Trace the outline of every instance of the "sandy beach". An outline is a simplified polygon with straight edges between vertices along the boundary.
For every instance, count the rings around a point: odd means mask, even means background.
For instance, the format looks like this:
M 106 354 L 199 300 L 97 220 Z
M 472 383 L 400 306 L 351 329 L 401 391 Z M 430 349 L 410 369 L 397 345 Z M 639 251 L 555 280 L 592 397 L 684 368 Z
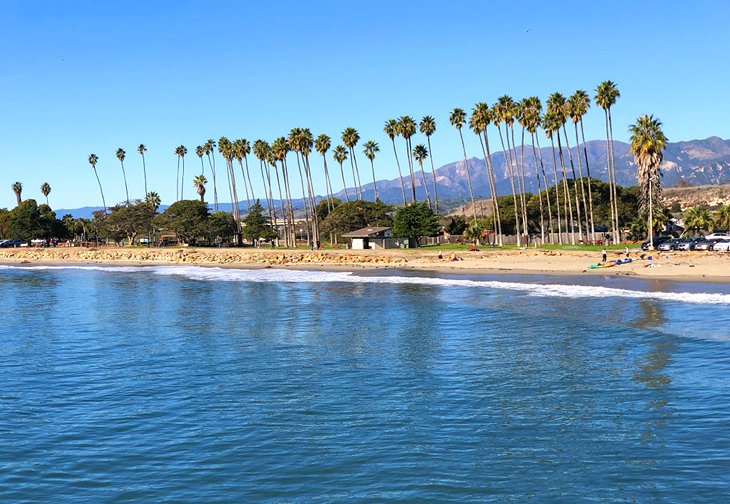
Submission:
M 322 270 L 350 270 L 395 268 L 405 270 L 418 270 L 454 274 L 544 274 L 595 276 L 617 275 L 630 277 L 730 283 L 730 254 L 698 252 L 651 253 L 652 260 L 640 260 L 638 250 L 632 251 L 633 262 L 609 268 L 588 269 L 601 260 L 598 252 L 543 250 L 539 249 L 462 251 L 456 253 L 458 261 L 451 261 L 452 250 L 443 251 L 443 259 L 438 259 L 438 250 L 335 250 L 317 251 L 254 249 L 168 248 L 125 248 L 103 247 L 97 249 L 91 248 L 28 248 L 0 249 L 0 263 L 50 265 L 75 264 L 164 265 L 191 265 L 233 268 L 258 268 L 265 267 Z M 623 253 L 609 252 L 609 261 L 625 257 Z

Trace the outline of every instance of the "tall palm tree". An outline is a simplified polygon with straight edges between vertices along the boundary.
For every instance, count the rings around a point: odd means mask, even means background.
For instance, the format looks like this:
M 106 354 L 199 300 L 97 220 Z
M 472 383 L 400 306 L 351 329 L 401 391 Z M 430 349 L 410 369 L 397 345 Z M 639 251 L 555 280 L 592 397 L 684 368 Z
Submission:
M 269 154 L 271 149 L 268 143 L 258 138 L 253 145 L 253 152 L 257 159 L 259 159 L 261 177 L 266 199 L 267 209 L 269 215 L 270 223 L 273 223 L 275 231 L 278 233 L 278 225 L 275 206 L 274 207 L 273 192 L 271 182 L 271 176 L 268 163 Z
M 578 90 L 568 99 L 569 113 L 574 125 L 576 142 L 576 149 L 578 156 L 578 167 L 581 180 L 581 190 L 586 218 L 586 228 L 591 240 L 595 242 L 595 233 L 592 192 L 591 185 L 589 164 L 585 142 L 585 138 L 583 136 L 583 152 L 584 150 L 588 182 L 587 187 L 588 196 L 586 205 L 585 189 L 583 180 L 581 156 L 579 148 L 578 125 L 580 125 L 583 131 L 582 119 L 590 106 L 590 96 L 583 90 Z
M 298 147 L 301 154 L 304 167 L 304 171 L 307 185 L 308 202 L 310 207 L 312 237 L 310 243 L 310 247 L 314 247 L 318 244 L 320 239 L 319 222 L 316 210 L 316 197 L 309 159 L 314 143 L 314 138 L 309 128 L 301 128 L 300 132 L 297 139 L 298 143 Z
M 663 159 L 663 152 L 668 141 L 661 128 L 662 123 L 652 116 L 645 115 L 638 118 L 635 124 L 629 126 L 630 138 L 630 151 L 634 156 L 638 166 L 637 177 L 639 189 L 639 200 L 641 209 L 648 212 L 648 227 L 650 247 L 653 247 L 653 208 L 659 201 L 661 193 L 661 172 L 660 165 Z
M 121 147 L 116 150 L 116 156 L 120 162 L 124 181 L 127 206 L 130 203 L 127 184 L 126 175 L 124 167 L 124 162 L 126 155 L 126 153 Z
M 199 157 L 201 164 L 201 175 L 204 175 L 204 168 L 203 157 L 205 153 L 205 149 L 203 146 L 199 145 L 195 147 L 195 152 L 198 157 Z
M 419 125 L 420 132 L 426 136 L 428 151 L 431 154 L 430 159 L 432 171 L 433 185 L 435 209 L 435 213 L 439 216 L 439 205 L 435 169 L 430 138 L 436 131 L 436 124 L 435 120 L 432 116 L 428 115 L 423 117 Z
M 598 85 L 596 89 L 595 102 L 599 106 L 604 110 L 605 118 L 607 154 L 607 172 L 609 180 L 611 215 L 611 226 L 615 242 L 619 242 L 618 206 L 617 202 L 616 179 L 614 155 L 613 142 L 612 125 L 611 108 L 616 102 L 620 96 L 620 92 L 614 82 L 607 80 Z
M 251 152 L 251 145 L 247 139 L 239 139 L 235 141 L 237 156 L 240 165 L 242 157 L 245 167 L 245 175 L 244 180 L 248 180 L 250 190 L 251 200 L 255 202 L 257 198 L 255 194 L 250 175 L 248 160 L 248 156 Z M 243 167 L 241 167 L 242 171 L 243 173 Z
M 288 153 L 290 149 L 285 137 L 279 137 L 274 140 L 271 147 L 273 166 L 277 160 L 281 165 L 281 171 L 287 207 L 285 214 L 286 241 L 287 245 L 296 246 L 296 237 L 294 225 L 293 201 L 291 193 L 291 186 L 288 175 L 288 169 L 286 159 Z
M 395 136 L 398 135 L 399 127 L 398 121 L 394 119 L 386 120 L 384 127 L 384 131 L 390 139 L 392 143 L 394 153 L 399 174 L 399 179 L 401 184 L 402 190 L 403 202 L 405 206 L 407 202 L 404 183 L 402 173 L 401 167 L 399 161 L 395 144 Z
M 302 154 L 303 142 L 303 132 L 302 128 L 293 128 L 290 132 L 287 142 L 290 149 L 295 153 L 302 191 L 302 203 L 305 214 L 305 220 L 308 238 L 308 243 L 311 243 L 312 236 L 310 233 L 310 210 L 305 187 L 305 178 L 302 172 L 302 168 L 300 160 L 300 155 Z
M 425 175 L 423 168 L 423 162 L 428 156 L 428 151 L 426 147 L 421 144 L 417 144 L 414 148 L 412 153 L 413 157 L 419 164 L 420 169 L 422 177 L 422 181 L 426 194 L 427 201 L 429 208 L 432 208 L 431 200 Z
M 345 194 L 346 202 L 349 202 L 349 197 L 347 191 L 346 183 L 344 175 L 343 164 L 348 156 L 348 151 L 343 145 L 339 145 L 334 148 L 333 153 L 333 157 L 340 167 L 343 184 L 343 189 Z
M 357 199 L 362 199 L 362 186 L 360 180 L 358 167 L 354 149 L 360 138 L 358 132 L 354 128 L 348 127 L 343 131 L 342 136 L 343 144 L 347 147 L 349 151 L 351 167 L 353 171 L 353 177 L 355 180 L 355 186 Z
M 326 154 L 331 146 L 331 140 L 329 136 L 325 134 L 320 134 L 315 141 L 315 150 L 323 157 L 325 181 L 326 187 L 328 211 L 332 210 L 333 191 L 327 164 Z
M 88 161 L 91 165 L 93 169 L 96 176 L 97 180 L 99 186 L 102 199 L 105 213 L 107 212 L 107 207 L 106 205 L 102 187 L 96 168 L 98 161 L 98 156 L 93 153 L 89 155 Z
M 17 181 L 11 185 L 12 189 L 16 196 L 17 204 L 18 205 L 20 205 L 22 201 L 22 196 L 21 198 L 23 186 L 21 182 Z
M 143 163 L 144 186 L 145 188 L 145 195 L 148 193 L 147 186 L 146 170 L 145 153 L 147 150 L 146 146 L 143 144 L 139 144 L 138 148 L 137 149 L 138 153 L 141 155 Z
M 510 163 L 511 175 L 514 180 L 517 191 L 520 212 L 519 217 L 522 222 L 521 226 L 518 225 L 518 229 L 521 229 L 526 238 L 529 239 L 527 225 L 527 211 L 525 198 L 526 190 L 524 178 L 524 167 L 521 161 L 518 163 L 517 152 L 517 148 L 514 135 L 514 124 L 520 113 L 519 106 L 508 94 L 498 98 L 498 109 L 501 113 L 505 126 L 505 135 L 507 142 L 508 153 L 511 159 Z
M 562 229 L 560 209 L 560 200 L 559 179 L 557 171 L 557 160 L 555 150 L 554 136 L 553 135 L 559 128 L 558 120 L 555 116 L 555 112 L 552 110 L 548 110 L 544 115 L 542 119 L 542 127 L 547 137 L 551 142 L 551 148 L 553 160 L 554 176 L 555 204 L 558 229 L 558 243 L 563 245 Z M 548 199 L 549 197 L 549 187 L 548 189 Z M 551 226 L 551 233 L 552 231 L 552 224 Z
M 246 156 L 246 150 L 250 151 L 250 147 L 247 140 L 243 139 L 235 139 L 232 144 L 232 152 L 239 165 L 240 168 L 246 195 L 247 211 L 250 211 L 250 196 L 247 181 L 247 170 L 244 170 L 243 164 L 243 160 Z
M 46 182 L 45 182 L 41 185 L 41 189 L 40 187 L 42 193 L 46 199 L 46 203 L 48 206 L 48 197 L 51 191 L 51 186 Z
M 495 243 L 499 245 L 503 245 L 501 222 L 501 217 L 495 178 L 493 167 L 491 160 L 491 152 L 487 132 L 487 128 L 491 120 L 491 112 L 488 105 L 484 102 L 480 102 L 475 105 L 470 119 L 469 124 L 473 131 L 479 138 L 485 160 L 485 163 L 490 191 L 490 198 L 492 202 L 494 222 L 494 229 L 496 237 Z
M 414 120 L 409 116 L 401 116 L 398 121 L 398 134 L 404 139 L 406 147 L 406 154 L 408 161 L 412 193 L 412 201 L 416 202 L 415 179 L 415 172 L 412 158 L 411 157 L 411 138 L 416 132 L 416 125 Z
M 468 160 L 464 141 L 463 137 L 462 128 L 466 121 L 466 112 L 462 109 L 457 107 L 452 110 L 449 118 L 450 124 L 456 128 L 460 137 L 464 158 L 464 163 L 470 196 L 473 212 L 474 222 L 476 223 L 477 219 L 477 215 L 471 180 L 470 171 L 468 164 Z
M 540 122 L 540 116 L 541 104 L 538 97 L 529 97 L 520 101 L 520 115 L 518 119 L 523 129 L 522 134 L 523 138 L 522 145 L 522 149 L 524 152 L 524 133 L 526 129 L 530 135 L 532 148 L 535 167 L 535 173 L 538 186 L 538 194 L 540 217 L 540 224 L 541 240 L 544 245 L 545 241 L 545 232 L 544 211 L 542 193 L 542 184 L 540 174 L 541 158 L 538 160 L 535 144 L 535 135 Z M 525 222 L 527 222 L 527 217 L 525 216 Z
M 237 231 L 240 231 L 240 215 L 239 200 L 237 194 L 237 190 L 235 177 L 235 173 L 233 167 L 234 152 L 232 142 L 224 136 L 221 136 L 218 141 L 218 150 L 219 152 L 226 162 L 227 177 L 232 206 L 231 214 L 236 222 L 237 227 Z
M 205 152 L 211 171 L 213 182 L 214 207 L 214 211 L 218 212 L 218 203 L 217 186 L 215 166 L 215 152 L 216 142 L 212 139 L 208 139 L 204 145 Z
M 157 192 L 151 191 L 146 194 L 145 199 L 146 203 L 152 207 L 156 213 L 161 203 L 161 198 Z
M 494 124 L 498 131 L 501 145 L 503 150 L 507 174 L 510 182 L 513 200 L 517 246 L 521 246 L 522 236 L 520 222 L 520 213 L 518 210 L 517 196 L 511 150 L 509 143 L 509 121 L 514 121 L 513 110 L 513 102 L 511 98 L 505 95 L 499 98 L 492 108 L 492 115 Z M 505 133 L 503 138 L 501 127 L 502 122 L 505 122 Z M 505 148 L 504 136 L 507 140 L 507 144 Z
M 566 121 L 565 108 L 565 98 L 559 93 L 553 93 L 548 97 L 547 104 L 547 108 L 552 117 L 553 125 L 555 128 L 552 132 L 557 134 L 558 150 L 562 175 L 562 182 L 564 194 L 564 204 L 566 229 L 569 229 L 571 240 L 571 244 L 575 244 L 575 227 L 569 188 L 567 180 L 567 173 L 562 148 L 560 132 Z
M 193 185 L 195 186 L 201 202 L 204 202 L 204 199 L 206 190 L 205 185 L 207 184 L 207 180 L 205 176 L 201 174 L 195 176 L 193 181 Z
M 184 186 L 185 164 L 185 156 L 189 150 L 183 145 L 178 146 L 179 152 L 179 157 L 182 162 L 182 174 L 180 180 L 180 199 L 184 199 L 183 190 Z
M 376 183 L 376 178 L 374 168 L 374 160 L 376 153 L 380 151 L 378 143 L 374 142 L 373 140 L 369 140 L 364 144 L 364 148 L 363 153 L 368 158 L 370 162 L 373 179 L 374 197 L 374 201 L 378 201 L 378 197 Z
M 582 226 L 583 220 L 582 216 L 587 213 L 587 209 L 584 204 L 584 211 L 581 211 L 581 207 L 579 198 L 578 183 L 579 180 L 576 174 L 573 158 L 566 126 L 567 120 L 571 110 L 571 106 L 565 98 L 563 98 L 563 103 L 560 111 L 562 131 L 564 135 L 567 152 L 572 175 L 574 199 L 576 211 L 575 210 L 579 241 L 583 239 L 583 230 Z M 580 180 L 582 184 L 582 174 Z M 583 197 L 583 201 L 585 202 L 585 197 Z

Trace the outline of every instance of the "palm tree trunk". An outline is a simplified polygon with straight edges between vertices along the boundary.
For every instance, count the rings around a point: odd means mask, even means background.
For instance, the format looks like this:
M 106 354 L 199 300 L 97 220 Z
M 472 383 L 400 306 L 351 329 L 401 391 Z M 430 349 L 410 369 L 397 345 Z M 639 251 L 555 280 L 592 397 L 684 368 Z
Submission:
M 178 154 L 177 158 L 177 162 L 176 183 L 176 201 L 180 201 L 179 193 L 180 195 L 180 157 Z
M 357 186 L 359 190 L 359 199 L 362 200 L 363 196 L 361 180 L 359 176 L 359 168 L 358 166 L 354 148 L 354 146 L 351 150 L 351 159 L 354 163 L 355 171 L 357 178 Z
M 576 150 L 578 162 L 578 171 L 580 179 L 581 196 L 583 205 L 583 213 L 586 232 L 586 240 L 590 240 L 590 231 L 589 211 L 586 198 L 586 194 L 584 180 L 582 170 L 582 163 L 579 145 L 578 127 L 577 122 L 574 122 L 576 145 Z
M 575 245 L 575 236 L 574 221 L 572 209 L 572 205 L 567 180 L 567 176 L 562 148 L 561 144 L 560 131 L 557 129 L 558 150 L 561 164 L 563 188 L 564 191 L 566 216 L 566 228 L 570 226 L 571 245 Z
M 520 175 L 522 196 L 521 200 L 523 213 L 523 222 L 524 232 L 526 236 L 527 244 L 529 244 L 529 228 L 527 206 L 527 193 L 525 179 L 524 149 L 525 145 L 525 128 L 523 125 L 521 132 L 521 140 L 520 163 Z
M 512 171 L 512 165 L 511 154 L 508 153 L 508 148 L 506 150 L 502 133 L 501 128 L 498 124 L 497 127 L 506 163 L 507 173 L 510 181 L 514 207 L 515 219 L 515 227 L 517 246 L 521 247 L 521 233 L 519 220 L 520 220 L 518 209 L 516 191 L 514 180 L 514 175 Z M 509 145 L 509 137 L 507 131 L 507 127 L 505 124 L 505 136 Z
M 410 144 L 410 138 L 405 138 L 406 150 L 408 164 L 409 168 L 411 189 L 412 189 L 412 202 L 416 202 L 415 175 L 411 155 L 412 150 Z
M 424 170 L 423 169 L 422 161 L 419 161 L 419 164 L 422 177 L 422 182 L 424 186 L 425 191 L 428 205 L 430 209 L 433 209 L 429 191 L 427 185 L 427 183 Z
M 613 120 L 611 117 L 611 109 L 609 106 L 608 111 L 608 129 L 611 139 L 611 171 L 613 174 L 613 194 L 614 216 L 616 220 L 616 226 L 613 228 L 616 230 L 614 240 L 615 244 L 621 242 L 621 229 L 619 226 L 618 217 L 619 219 L 618 210 L 618 195 L 616 189 L 618 182 L 616 178 L 616 154 L 613 149 Z
M 539 143 L 539 135 L 534 133 L 534 138 L 537 148 L 542 176 L 543 181 L 545 186 L 546 198 L 548 213 L 549 237 L 549 242 L 553 244 L 553 237 L 554 231 L 551 207 L 551 204 L 549 191 L 550 191 L 548 179 L 546 175 L 542 154 L 541 147 Z
M 241 170 L 244 187 L 246 195 L 247 207 L 247 213 L 250 212 L 250 200 L 248 187 L 246 177 L 246 173 L 243 166 L 241 158 L 237 161 L 239 162 L 239 166 Z
M 495 236 L 499 235 L 498 234 L 497 229 L 497 216 L 498 214 L 496 202 L 497 202 L 496 196 L 496 192 L 490 172 L 489 164 L 487 160 L 488 155 L 485 147 L 485 143 L 480 134 L 478 134 L 480 143 L 483 153 L 485 160 L 485 165 L 487 173 L 488 183 L 490 191 L 490 198 L 492 203 L 493 221 Z
M 182 171 L 180 193 L 180 200 L 184 199 L 183 192 L 184 194 L 184 181 L 185 167 L 185 163 L 184 156 L 181 156 L 182 167 Z
M 312 245 L 316 246 L 320 239 L 319 226 L 317 211 L 316 196 L 314 189 L 313 181 L 311 176 L 311 172 L 308 155 L 307 156 L 303 155 L 303 159 L 306 179 L 307 181 L 307 189 L 309 196 L 309 200 L 312 222 Z
M 614 194 L 612 189 L 613 185 L 613 180 L 611 166 L 611 148 L 609 133 L 608 110 L 604 109 L 605 115 L 606 139 L 607 170 L 609 186 L 610 219 L 611 234 L 615 236 L 615 222 L 614 207 L 613 196 Z
M 294 247 L 296 247 L 296 238 L 295 221 L 293 205 L 293 200 L 291 190 L 291 184 L 288 175 L 288 165 L 285 158 L 282 160 L 283 170 L 283 177 L 287 199 L 289 224 L 290 240 Z
M 434 195 L 435 211 L 436 215 L 439 215 L 439 209 L 437 188 L 437 184 L 432 152 L 430 140 L 430 135 L 427 135 L 427 141 L 430 160 L 432 169 L 433 185 Z
M 406 195 L 405 191 L 405 187 L 403 179 L 401 167 L 399 161 L 399 159 L 397 155 L 397 151 L 394 139 L 392 139 L 392 143 L 395 157 L 399 173 L 399 177 L 401 184 L 402 188 L 402 192 L 404 207 L 407 203 Z
M 127 205 L 131 204 L 130 203 L 128 191 L 126 176 L 123 160 L 120 160 L 121 168 L 123 173 L 123 177 L 125 186 L 125 190 L 126 198 Z
M 328 211 L 331 212 L 333 203 L 333 191 L 332 187 L 326 159 L 326 155 L 323 154 L 324 168 L 327 197 Z
M 475 225 L 477 222 L 477 218 L 476 207 L 474 198 L 470 174 L 464 140 L 461 128 L 458 129 L 461 141 L 464 157 L 465 171 L 466 169 L 468 185 L 473 212 L 474 219 Z
M 144 183 L 145 189 L 145 199 L 146 197 L 148 192 L 147 185 L 146 170 L 146 166 L 145 157 L 143 153 L 142 152 L 143 166 Z
M 370 159 L 371 168 L 373 179 L 374 196 L 374 200 L 372 201 L 376 202 L 378 199 L 376 183 L 376 178 L 374 168 L 374 160 Z
M 353 155 L 353 150 L 349 148 L 349 154 L 350 154 L 349 158 L 353 177 L 353 182 L 355 193 L 355 199 L 360 201 L 361 197 L 361 193 L 359 188 L 358 181 L 355 170 Z
M 540 216 L 541 244 L 544 245 L 545 243 L 545 230 L 544 211 L 542 197 L 542 191 L 540 175 L 540 167 L 538 163 L 538 158 L 535 146 L 534 139 L 534 134 L 531 133 L 531 146 L 532 146 L 535 168 L 536 177 L 538 185 L 538 193 Z
M 557 160 L 556 158 L 554 140 L 551 135 L 551 142 L 552 152 L 554 163 L 554 187 L 555 191 L 556 207 L 558 230 L 558 243 L 563 244 L 561 216 L 560 214 L 559 181 L 557 170 Z
M 282 193 L 281 184 L 278 170 L 277 170 L 275 165 L 273 165 L 272 168 L 276 176 L 277 183 L 280 200 L 280 206 L 282 210 L 282 218 L 285 214 L 284 209 L 284 199 Z M 284 229 L 285 247 L 289 245 L 286 220 L 284 225 L 285 231 Z M 274 206 L 274 214 L 277 236 L 278 238 L 278 224 L 276 224 L 276 211 Z
M 102 199 L 104 208 L 105 214 L 107 213 L 107 207 L 105 201 L 105 199 L 102 187 L 96 168 L 94 166 L 94 172 L 99 186 Z M 20 203 L 20 193 L 17 193 L 18 202 L 18 206 Z
M 310 215 L 308 202 L 307 202 L 303 176 L 299 153 L 297 151 L 296 156 L 302 192 L 302 201 L 305 213 L 305 220 L 308 238 L 308 244 L 311 244 L 310 223 Z
M 576 210 L 576 214 L 578 225 L 578 231 L 579 241 L 583 241 L 582 224 L 582 216 L 580 208 L 579 198 L 577 184 L 577 179 L 574 165 L 573 161 L 568 138 L 567 130 L 564 122 L 563 126 L 563 130 L 565 138 L 566 148 L 568 153 L 571 170 L 573 177 L 573 190 L 575 197 Z M 571 215 L 572 218 L 572 212 Z
M 582 140 L 587 172 L 588 184 L 588 197 L 590 217 L 591 239 L 595 244 L 596 240 L 594 218 L 593 202 L 592 193 L 590 168 L 589 163 L 585 138 L 582 117 L 580 120 L 581 132 L 581 136 Z
M 511 134 L 512 144 L 512 155 L 514 162 L 513 170 L 516 171 L 515 176 L 517 179 L 517 187 L 520 192 L 520 205 L 522 224 L 522 228 L 525 238 L 525 244 L 529 244 L 529 238 L 527 220 L 527 215 L 525 197 L 526 190 L 524 182 L 524 171 L 522 161 L 518 164 L 517 159 L 516 143 L 514 137 L 514 125 L 510 125 L 509 128 Z M 524 146 L 524 127 L 523 132 L 522 142 Z
M 492 190 L 493 203 L 495 215 L 495 231 L 497 235 L 497 242 L 499 246 L 503 246 L 503 236 L 501 222 L 501 215 L 499 205 L 498 189 L 491 159 L 491 154 L 487 130 L 486 128 L 482 133 L 484 137 L 484 146 L 486 151 L 485 160 L 488 170 L 488 174 Z
M 648 227 L 650 245 L 650 248 L 653 249 L 653 196 L 652 179 L 653 178 L 649 177 L 649 206 Z
M 214 209 L 214 211 L 218 212 L 218 201 L 217 186 L 215 166 L 215 155 L 213 154 L 211 162 L 211 155 L 207 154 L 208 159 L 211 170 L 213 182 Z
M 344 173 L 343 164 L 339 163 L 341 171 L 341 173 L 343 184 L 343 189 L 345 194 L 346 202 L 350 203 L 349 202 L 349 197 L 347 191 L 345 178 Z

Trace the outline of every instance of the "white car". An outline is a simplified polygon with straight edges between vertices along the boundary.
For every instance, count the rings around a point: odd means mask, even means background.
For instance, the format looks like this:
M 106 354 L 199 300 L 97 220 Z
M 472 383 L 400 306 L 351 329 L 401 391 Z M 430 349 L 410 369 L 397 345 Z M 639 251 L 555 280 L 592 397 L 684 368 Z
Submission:
M 712 250 L 717 251 L 730 251 L 730 237 L 729 239 L 720 241 L 717 242 L 713 245 Z
M 705 239 L 710 240 L 726 240 L 730 239 L 730 232 L 724 231 L 718 231 L 705 236 Z

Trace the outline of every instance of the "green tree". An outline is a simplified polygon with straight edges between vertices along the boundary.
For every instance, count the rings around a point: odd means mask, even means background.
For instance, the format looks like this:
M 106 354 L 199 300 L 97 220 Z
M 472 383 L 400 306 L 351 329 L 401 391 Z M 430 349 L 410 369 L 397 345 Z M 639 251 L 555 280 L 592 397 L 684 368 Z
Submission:
M 34 199 L 28 199 L 23 201 L 10 211 L 8 218 L 8 234 L 13 239 L 19 239 L 27 241 L 31 239 L 40 237 L 43 233 L 43 227 L 41 223 L 41 215 L 37 203 Z
M 439 205 L 435 169 L 430 139 L 436 130 L 436 124 L 435 120 L 432 116 L 428 115 L 423 117 L 419 125 L 419 131 L 427 137 L 427 148 L 429 153 L 431 153 L 430 160 L 432 171 L 433 185 L 435 209 L 435 213 L 439 216 Z
M 207 184 L 207 180 L 204 175 L 200 174 L 195 177 L 193 181 L 194 186 L 195 186 L 201 202 L 204 202 L 204 199 L 206 191 L 205 185 Z
M 406 147 L 406 155 L 408 162 L 412 195 L 412 201 L 416 202 L 415 179 L 415 172 L 413 162 L 411 155 L 412 150 L 411 145 L 411 138 L 416 132 L 416 122 L 409 116 L 402 116 L 398 119 L 397 128 L 398 134 L 404 139 Z
M 426 236 L 433 236 L 437 234 L 438 230 L 438 217 L 434 214 L 432 209 L 425 202 L 417 203 L 401 208 L 397 210 L 393 219 L 393 235 L 397 237 L 413 239 L 417 243 L 420 238 Z
M 660 165 L 663 159 L 663 151 L 668 140 L 661 128 L 662 123 L 653 117 L 644 115 L 638 118 L 637 122 L 629 127 L 630 137 L 630 151 L 634 156 L 638 166 L 637 177 L 640 190 L 639 197 L 641 209 L 648 213 L 649 240 L 653 248 L 653 235 L 652 220 L 653 208 L 658 205 L 661 194 L 661 174 Z
M 154 209 L 155 213 L 159 209 L 161 202 L 161 198 L 157 192 L 152 191 L 147 193 L 145 198 L 145 202 Z
M 703 207 L 694 207 L 687 209 L 684 216 L 685 234 L 689 234 L 690 229 L 696 233 L 694 234 L 699 234 L 704 231 L 711 232 L 714 230 L 715 223 L 708 209 Z
M 422 178 L 422 182 L 426 195 L 428 206 L 431 207 L 432 205 L 424 170 L 423 169 L 423 161 L 427 158 L 429 153 L 426 147 L 422 144 L 417 144 L 414 148 L 412 153 L 413 157 L 419 164 L 420 169 Z
M 145 195 L 148 194 L 147 184 L 146 169 L 146 165 L 145 154 L 147 150 L 146 146 L 143 144 L 139 144 L 139 145 L 137 149 L 138 153 L 141 155 L 143 163 L 144 188 L 145 194 Z
M 354 128 L 348 127 L 343 131 L 342 136 L 343 144 L 349 149 L 351 167 L 353 171 L 353 176 L 355 183 L 355 187 L 357 199 L 362 199 L 362 185 L 360 180 L 358 167 L 354 149 L 360 138 L 359 133 Z
M 137 200 L 124 205 L 117 205 L 110 208 L 109 214 L 105 217 L 104 222 L 106 229 L 115 237 L 122 236 L 126 238 L 128 245 L 132 245 L 139 234 L 147 233 L 153 228 L 153 220 L 155 216 L 155 209 L 145 201 Z
M 275 234 L 263 215 L 263 208 L 261 205 L 259 200 L 257 199 L 246 216 L 243 220 L 243 234 L 246 239 L 254 243 L 260 239 L 271 239 L 275 237 Z M 325 204 L 326 208 L 326 202 L 320 202 Z
M 174 203 L 161 214 L 156 217 L 156 225 L 162 231 L 174 233 L 177 237 L 179 241 L 194 244 L 197 238 L 201 236 L 206 236 L 207 232 L 207 221 L 209 214 L 209 210 L 206 203 L 194 200 L 181 200 Z
M 219 211 L 219 212 L 215 212 L 209 216 L 205 224 L 205 235 L 209 243 L 213 243 L 219 238 L 227 242 L 229 238 L 237 234 L 237 224 L 230 213 Z
M 333 153 L 333 157 L 340 167 L 343 184 L 343 188 L 345 195 L 346 202 L 349 202 L 349 198 L 346 185 L 343 166 L 344 161 L 348 158 L 348 152 L 343 145 L 339 145 L 334 148 Z
M 320 134 L 315 141 L 315 150 L 321 155 L 323 159 L 327 200 L 328 209 L 331 210 L 331 204 L 333 197 L 333 192 L 327 163 L 326 154 L 331 146 L 331 140 L 329 136 L 325 134 Z
M 383 203 L 379 200 L 375 202 L 363 201 L 357 201 L 347 202 L 336 206 L 322 222 L 322 233 L 329 234 L 338 235 L 367 227 L 384 226 L 392 226 L 392 219 L 390 215 L 392 207 Z
M 730 204 L 726 204 L 719 207 L 717 211 L 716 224 L 716 228 L 724 230 L 730 230 Z
M 604 110 L 606 131 L 607 161 L 607 172 L 609 183 L 611 190 L 610 196 L 611 212 L 611 225 L 614 235 L 614 240 L 618 242 L 618 223 L 616 177 L 615 168 L 615 159 L 613 142 L 611 107 L 615 104 L 620 96 L 620 92 L 614 82 L 608 80 L 599 84 L 596 89 L 595 102 L 599 106 Z

